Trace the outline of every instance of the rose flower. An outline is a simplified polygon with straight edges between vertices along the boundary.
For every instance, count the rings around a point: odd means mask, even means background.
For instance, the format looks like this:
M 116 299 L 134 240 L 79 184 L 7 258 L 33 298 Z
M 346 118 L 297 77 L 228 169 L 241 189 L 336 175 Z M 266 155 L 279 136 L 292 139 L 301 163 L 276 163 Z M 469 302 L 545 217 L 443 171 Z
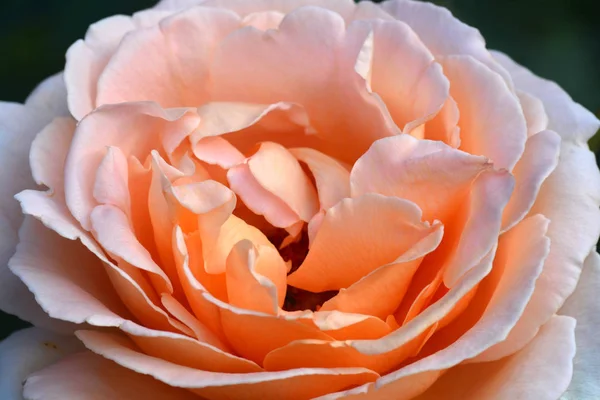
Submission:
M 5 399 L 168 399 L 557 399 L 566 391 L 565 399 L 600 399 L 598 350 L 600 263 L 594 247 L 600 231 L 600 174 L 586 142 L 599 128 L 598 120 L 553 83 L 537 77 L 501 53 L 488 51 L 479 32 L 455 19 L 446 9 L 420 2 L 393 0 L 380 4 L 342 0 L 163 0 L 155 8 L 98 22 L 68 50 L 65 71 L 44 81 L 22 105 L 5 103 L 0 106 L 2 241 L 0 280 L 0 308 L 35 324 L 0 344 L 0 392 Z

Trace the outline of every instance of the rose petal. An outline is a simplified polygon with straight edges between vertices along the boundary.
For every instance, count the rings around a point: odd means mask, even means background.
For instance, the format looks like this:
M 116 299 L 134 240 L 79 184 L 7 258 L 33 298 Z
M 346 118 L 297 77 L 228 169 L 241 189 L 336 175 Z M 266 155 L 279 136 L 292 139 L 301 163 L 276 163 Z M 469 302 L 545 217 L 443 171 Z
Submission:
M 444 221 L 446 215 L 450 213 L 455 214 L 456 208 L 451 206 L 467 192 L 471 183 L 480 172 L 491 167 L 489 163 L 484 157 L 474 156 L 452 148 L 441 142 L 417 139 L 409 135 L 404 134 L 375 141 L 369 149 L 354 165 L 351 172 L 351 192 L 353 197 L 366 193 L 379 193 L 390 196 L 395 196 L 409 200 L 419 205 L 423 211 L 424 219 L 429 220 L 436 218 Z
M 450 400 L 502 399 L 533 398 L 543 400 L 555 400 L 562 394 L 569 383 L 573 371 L 572 359 L 575 352 L 575 339 L 573 333 L 575 321 L 569 317 L 555 316 L 542 328 L 534 340 L 526 347 L 514 355 L 495 362 L 459 366 L 450 370 L 445 374 L 426 392 L 414 400 L 432 400 L 442 398 Z M 379 392 L 382 394 L 388 390 L 393 390 L 391 386 Z
M 304 7 L 293 11 L 285 17 L 278 29 L 264 32 L 248 27 L 238 30 L 224 39 L 215 53 L 215 60 L 211 70 L 212 96 L 217 101 L 230 101 L 266 104 L 287 101 L 304 105 L 312 126 L 317 130 L 318 136 L 327 142 L 324 151 L 346 161 L 354 161 L 368 146 L 371 141 L 395 133 L 396 129 L 387 117 L 378 100 L 368 92 L 364 80 L 354 71 L 355 62 L 369 30 L 359 26 L 346 28 L 344 21 L 339 15 L 319 7 Z M 236 67 L 240 62 L 244 62 L 246 74 L 240 75 Z
M 373 33 L 373 44 L 372 67 L 370 73 L 370 80 L 372 91 L 378 94 L 385 104 L 397 126 L 401 128 L 403 132 L 409 133 L 415 128 L 431 118 L 440 110 L 449 94 L 449 83 L 444 74 L 440 65 L 435 61 L 433 56 L 412 29 L 404 23 L 399 21 L 391 21 L 371 20 L 362 24 L 369 24 Z
M 275 248 L 267 246 L 261 246 L 255 247 L 249 240 L 244 240 L 237 243 L 232 249 L 227 259 L 227 269 L 226 274 L 228 299 L 231 305 L 261 312 L 276 314 L 278 307 L 282 306 L 285 298 L 286 286 L 286 275 L 287 269 L 283 260 Z
M 18 241 L 18 230 L 23 220 L 18 203 L 13 197 L 19 191 L 34 187 L 35 183 L 51 185 L 53 179 L 47 179 L 49 174 L 45 174 L 42 168 L 37 167 L 37 159 L 44 158 L 46 170 L 53 170 L 63 163 L 64 153 L 61 149 L 62 145 L 68 142 L 72 134 L 73 123 L 67 118 L 58 118 L 46 128 L 41 129 L 56 116 L 68 114 L 62 73 L 49 78 L 40 84 L 28 98 L 25 106 L 11 103 L 0 103 L 0 137 L 2 141 L 0 146 L 2 165 L 0 172 L 0 181 L 2 189 L 0 193 L 0 238 L 0 309 L 44 328 L 63 332 L 70 330 L 69 325 L 49 318 L 38 305 L 27 288 L 7 267 L 9 258 L 14 254 Z M 31 158 L 31 173 L 27 164 Z M 27 155 L 31 147 L 30 158 Z
M 178 135 L 180 131 L 190 132 L 197 126 L 198 118 L 195 112 L 182 109 L 165 111 L 153 103 L 127 103 L 99 108 L 90 114 L 78 124 L 65 165 L 65 192 L 67 205 L 72 214 L 86 230 L 90 230 L 89 213 L 98 204 L 93 197 L 94 176 L 101 162 L 106 150 L 106 146 L 118 146 L 126 157 L 132 156 L 144 161 L 152 149 L 160 149 L 160 135 L 169 133 Z
M 145 29 L 137 29 L 124 36 L 98 79 L 96 105 L 111 104 L 134 101 L 155 101 L 166 107 L 198 106 L 206 102 L 209 98 L 207 91 L 212 53 L 219 42 L 231 32 L 240 26 L 240 20 L 233 12 L 202 7 L 194 7 L 161 20 L 156 26 Z M 156 85 L 155 81 L 160 81 L 161 85 Z
M 519 65 L 503 53 L 494 50 L 493 56 L 510 74 L 516 88 L 531 94 L 542 101 L 548 117 L 548 124 L 547 129 L 555 131 L 565 140 L 583 143 L 590 139 L 600 127 L 600 121 L 589 111 L 576 102 L 562 89 L 555 83 L 536 76 L 529 70 Z
M 139 397 L 150 400 L 161 400 L 165 398 L 183 400 L 192 400 L 197 399 L 196 395 L 184 389 L 174 388 L 145 375 L 134 372 L 102 357 L 89 352 L 83 352 L 67 357 L 61 361 L 31 375 L 25 383 L 24 392 L 24 397 L 28 400 L 59 399 L 76 398 L 84 393 L 103 398 L 108 398 L 116 400 L 124 400 Z M 72 379 L 64 380 L 65 375 Z
M 416 243 L 430 233 L 434 229 L 426 222 L 421 222 L 421 211 L 415 204 L 402 199 L 374 194 L 366 194 L 356 198 L 343 200 L 327 212 L 306 258 L 298 270 L 288 276 L 288 284 L 301 289 L 317 292 L 346 288 L 377 268 L 392 262 L 407 251 Z
M 541 131 L 528 138 L 524 153 L 514 169 L 515 183 L 515 190 L 505 208 L 502 220 L 502 230 L 505 231 L 509 229 L 521 220 L 529 211 L 533 205 L 544 181 L 552 172 L 558 163 L 560 148 L 560 137 L 555 132 L 549 131 Z
M 320 311 L 337 310 L 345 312 L 372 315 L 384 319 L 397 309 L 409 286 L 412 278 L 422 259 L 425 255 L 432 251 L 440 244 L 443 234 L 443 224 L 433 224 L 431 233 L 422 239 L 409 250 L 391 263 L 374 270 L 346 289 L 342 289 L 338 294 L 323 304 Z
M 327 209 L 332 207 L 342 199 L 350 196 L 349 172 L 336 160 L 316 150 L 309 148 L 293 148 L 288 151 L 300 161 L 306 164 L 314 177 L 318 194 L 320 206 L 321 209 Z
M 563 138 L 558 166 L 543 184 L 536 202 L 530 212 L 531 216 L 538 213 L 546 216 L 551 222 L 547 235 L 552 243 L 550 252 L 541 275 L 537 281 L 535 291 L 521 318 L 506 340 L 504 351 L 508 353 L 516 351 L 526 345 L 536 334 L 539 328 L 555 314 L 575 288 L 584 262 L 600 235 L 600 178 L 594 155 L 585 147 L 572 144 Z
M 481 63 L 471 57 L 463 56 L 449 56 L 441 60 L 444 72 L 450 81 L 450 94 L 457 104 L 460 114 L 459 124 L 460 128 L 461 149 L 471 154 L 482 155 L 490 158 L 496 168 L 504 168 L 511 171 L 524 150 L 527 137 L 527 128 L 525 118 L 517 97 L 510 90 L 500 76 Z
M 528 133 L 528 137 L 547 129 L 548 125 L 548 115 L 547 115 L 542 101 L 536 97 L 524 91 L 517 90 L 517 94 L 527 123 Z
M 486 48 L 485 42 L 479 31 L 455 18 L 447 8 L 437 6 L 431 3 L 406 0 L 393 0 L 382 3 L 381 7 L 389 14 L 395 18 L 406 23 L 415 31 L 419 38 L 436 57 L 454 55 L 468 55 L 483 63 L 493 71 L 501 75 L 508 85 L 512 84 L 509 74 L 499 65 L 495 61 Z
M 360 368 L 336 369 L 304 369 L 281 372 L 269 372 L 234 374 L 226 374 L 203 371 L 178 365 L 143 354 L 127 339 L 113 334 L 88 331 L 78 335 L 87 347 L 129 369 L 140 373 L 147 374 L 173 387 L 184 387 L 207 399 L 242 398 L 252 399 L 279 398 L 299 399 L 315 397 L 338 389 L 371 381 L 378 376 L 371 371 Z
M 567 300 L 565 304 L 560 310 L 561 314 L 576 318 L 577 322 L 575 330 L 575 341 L 577 345 L 577 350 L 573 364 L 573 378 L 566 392 L 561 399 L 572 400 L 598 397 L 600 393 L 600 370 L 598 362 L 599 337 L 597 333 L 600 313 L 598 309 L 597 289 L 600 284 L 600 258 L 594 249 L 587 257 L 578 285 L 575 291 Z
M 72 353 L 83 350 L 82 344 L 73 336 L 61 335 L 38 328 L 29 328 L 15 332 L 0 343 L 0 368 L 3 372 L 0 376 L 0 392 L 5 399 L 21 399 L 23 392 L 23 383 L 28 375 L 45 367 Z

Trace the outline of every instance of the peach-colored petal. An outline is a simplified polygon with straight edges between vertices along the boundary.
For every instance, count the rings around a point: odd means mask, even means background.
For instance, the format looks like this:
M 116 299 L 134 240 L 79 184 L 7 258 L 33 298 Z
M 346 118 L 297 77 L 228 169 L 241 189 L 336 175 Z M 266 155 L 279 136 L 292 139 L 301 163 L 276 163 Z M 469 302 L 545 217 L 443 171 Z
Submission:
M 424 237 L 409 250 L 391 263 L 374 270 L 346 289 L 341 289 L 339 293 L 331 299 L 324 303 L 320 310 L 324 311 L 331 310 L 337 310 L 345 312 L 373 315 L 383 319 L 394 312 L 398 307 L 404 296 L 415 272 L 424 256 L 435 249 L 442 240 L 443 228 L 442 224 L 434 224 L 430 234 Z
M 575 341 L 578 349 L 583 349 L 576 352 L 573 362 L 573 378 L 564 396 L 565 399 L 591 398 L 600 396 L 600 370 L 598 366 L 598 354 L 600 338 L 596 331 L 599 325 L 600 313 L 598 309 L 597 290 L 600 284 L 600 257 L 594 248 L 590 253 L 586 260 L 578 285 L 575 291 L 567 300 L 565 304 L 560 310 L 560 314 L 576 318 L 577 324 L 575 330 Z
M 316 150 L 309 148 L 293 148 L 288 151 L 300 161 L 307 165 L 314 178 L 318 194 L 321 209 L 327 209 L 332 207 L 343 198 L 350 197 L 350 192 L 349 173 L 347 169 L 334 159 Z
M 575 142 L 584 143 L 592 137 L 600 127 L 600 122 L 596 116 L 575 101 L 559 86 L 555 83 L 536 76 L 529 70 L 519 65 L 502 52 L 493 51 L 493 56 L 510 74 L 516 88 L 531 94 L 541 100 L 548 117 L 548 124 L 547 129 L 557 132 L 563 139 Z
M 275 249 L 267 246 L 255 247 L 249 240 L 242 240 L 233 247 L 227 259 L 227 266 L 226 277 L 228 298 L 230 305 L 269 314 L 276 314 L 279 306 L 283 305 L 286 287 L 286 265 Z
M 514 352 L 510 341 L 504 341 L 507 335 L 519 321 L 527 304 L 530 300 L 545 260 L 549 253 L 550 241 L 545 235 L 549 222 L 546 218 L 540 215 L 535 215 L 524 220 L 500 238 L 497 252 L 492 271 L 484 281 L 480 284 L 473 300 L 473 305 L 452 325 L 445 330 L 444 336 L 440 336 L 441 346 L 451 344 L 453 340 L 463 335 L 464 331 L 473 325 L 473 329 L 482 329 L 488 324 L 494 324 L 490 330 L 499 336 L 493 339 L 499 344 L 491 342 L 492 346 L 487 348 L 472 361 L 488 361 L 498 359 Z
M 450 95 L 437 115 L 425 124 L 424 138 L 431 140 L 437 140 L 442 141 L 452 147 L 457 148 L 459 147 L 461 142 L 460 137 L 460 128 L 458 127 L 458 123 L 460 116 L 456 102 Z
M 199 106 L 208 100 L 207 86 L 212 54 L 219 41 L 241 25 L 239 18 L 232 12 L 204 7 L 194 7 L 164 19 L 155 26 L 130 32 L 122 40 L 98 79 L 96 105 L 110 104 L 134 101 L 156 101 L 164 107 Z
M 207 291 L 196 278 L 190 269 L 190 256 L 183 233 L 180 227 L 175 227 L 173 234 L 173 249 L 176 268 L 180 280 L 187 300 L 195 316 L 222 342 L 226 342 L 224 335 L 223 335 L 218 307 L 204 298 L 203 294 Z
M 353 161 L 363 152 L 373 140 L 393 134 L 396 130 L 376 98 L 368 91 L 364 81 L 354 70 L 356 59 L 369 32 L 363 27 L 346 28 L 342 16 L 319 7 L 303 7 L 293 11 L 284 18 L 278 30 L 260 31 L 251 27 L 241 29 L 228 36 L 217 49 L 211 71 L 212 77 L 212 95 L 215 101 L 246 102 L 269 104 L 285 101 L 302 104 L 305 108 L 312 125 L 326 144 L 326 153 L 341 157 L 344 161 Z M 239 74 L 236 65 L 244 64 L 246 73 Z
M 220 136 L 208 136 L 200 139 L 193 147 L 193 153 L 198 159 L 209 164 L 217 165 L 224 169 L 228 169 L 244 161 L 245 157 L 235 146 L 231 145 L 227 140 Z
M 312 313 L 312 318 L 308 319 L 297 319 L 301 322 L 304 322 L 317 327 L 335 340 L 377 339 L 389 334 L 392 330 L 388 324 L 378 318 L 362 314 L 353 314 L 345 312 L 335 311 L 323 311 L 321 308 L 319 311 Z
M 402 368 L 381 378 L 370 390 L 377 389 L 381 394 L 413 385 L 419 389 L 413 395 L 423 392 L 444 371 L 480 354 L 492 345 L 505 339 L 509 331 L 521 317 L 524 308 L 532 293 L 545 256 L 548 250 L 548 240 L 544 235 L 548 220 L 538 216 L 526 219 L 501 238 L 496 259 L 489 280 L 481 280 L 482 276 L 491 270 L 490 268 L 474 269 L 459 284 L 464 285 L 463 289 L 471 290 L 472 284 L 476 281 L 485 286 L 491 281 L 498 283 L 483 314 L 467 332 L 463 334 L 452 343 L 429 356 Z M 406 327 L 423 318 L 439 305 L 443 307 L 450 297 L 454 297 L 453 293 L 465 292 L 452 288 L 445 297 L 411 321 Z M 399 335 L 404 328 L 389 336 Z M 489 289 L 484 289 L 484 293 L 490 294 Z
M 128 162 L 122 151 L 118 147 L 107 147 L 106 153 L 96 172 L 95 181 L 93 189 L 93 196 L 96 201 L 101 204 L 107 204 L 115 206 L 127 215 L 131 212 L 131 203 L 128 184 Z
M 186 308 L 173 297 L 167 293 L 163 293 L 161 297 L 161 303 L 167 312 L 187 327 L 193 332 L 193 337 L 194 337 L 204 343 L 209 344 L 222 350 L 229 350 L 227 345 L 225 344 L 217 337 Z
M 252 173 L 247 163 L 243 163 L 231 168 L 227 173 L 227 178 L 229 185 L 232 189 L 241 199 L 244 203 L 253 213 L 264 216 L 267 221 L 274 226 L 282 228 L 290 227 L 300 221 L 300 217 L 281 199 L 261 186 Z
M 481 173 L 473 183 L 467 206 L 466 216 L 459 241 L 453 250 L 453 254 L 446 264 L 443 279 L 446 286 L 451 287 L 466 273 L 478 263 L 495 245 L 500 232 L 503 209 L 510 199 L 514 186 L 514 178 L 507 171 L 486 171 Z
M 460 148 L 469 153 L 477 155 L 483 155 L 490 158 L 496 168 L 504 168 L 511 171 L 523 152 L 527 135 L 527 128 L 525 118 L 518 99 L 510 90 L 500 76 L 481 63 L 471 57 L 463 56 L 448 56 L 441 61 L 445 74 L 450 81 L 450 94 L 457 104 L 460 114 L 459 120 L 461 144 Z
M 373 33 L 373 49 L 370 85 L 372 90 L 380 96 L 397 126 L 401 128 L 403 132 L 408 133 L 434 116 L 441 108 L 445 102 L 449 92 L 449 83 L 443 73 L 440 65 L 434 61 L 434 57 L 410 27 L 401 21 L 391 21 L 373 20 L 361 23 L 370 25 Z
M 263 359 L 268 353 L 293 341 L 311 339 L 326 341 L 332 341 L 331 337 L 313 326 L 282 316 L 275 316 L 238 308 L 214 299 L 212 301 L 219 306 L 223 330 L 232 348 L 240 355 L 262 365 Z M 252 346 L 247 345 L 252 342 Z
M 460 197 L 465 195 L 471 183 L 480 172 L 491 167 L 486 158 L 471 155 L 455 149 L 441 142 L 417 139 L 408 134 L 404 134 L 376 141 L 364 155 L 353 166 L 350 179 L 352 196 L 373 192 L 402 198 L 415 202 L 423 211 L 424 219 L 429 220 L 436 218 L 443 220 L 450 213 L 455 213 L 454 205 Z
M 382 374 L 399 365 L 406 359 L 415 355 L 434 330 L 434 327 L 408 342 L 386 353 L 373 355 L 361 353 L 351 346 L 351 340 L 345 341 L 296 340 L 267 354 L 264 361 L 264 368 L 271 371 L 278 371 L 295 368 L 341 368 L 364 367 Z
M 131 322 L 125 322 L 119 328 L 146 354 L 166 361 L 196 369 L 215 372 L 244 373 L 259 372 L 263 369 L 251 361 L 236 356 L 209 343 L 204 342 L 176 333 L 152 330 Z M 79 330 L 76 334 L 81 335 L 88 331 Z
M 159 294 L 165 292 L 172 293 L 173 287 L 171 282 L 159 265 L 155 263 L 150 254 L 139 242 L 133 233 L 124 212 L 112 205 L 99 205 L 91 213 L 90 218 L 95 236 L 99 243 L 108 254 L 115 259 L 124 261 L 131 265 L 140 269 L 151 273 L 150 278 Z
M 474 364 L 459 366 L 448 371 L 428 390 L 414 400 L 432 400 L 442 398 L 450 400 L 471 400 L 488 399 L 493 400 L 527 398 L 533 398 L 543 400 L 554 400 L 560 397 L 567 387 L 571 378 L 573 370 L 572 360 L 575 353 L 575 340 L 574 336 L 575 320 L 565 316 L 555 316 L 544 326 L 534 340 L 524 349 L 510 357 L 490 363 Z
M 555 170 L 545 181 L 530 214 L 540 213 L 548 218 L 551 222 L 547 235 L 550 239 L 552 244 L 541 275 L 537 281 L 535 290 L 520 320 L 511 332 L 503 345 L 508 352 L 513 352 L 525 346 L 536 334 L 539 328 L 555 314 L 575 288 L 584 262 L 591 248 L 596 245 L 597 239 L 600 234 L 600 180 L 594 154 L 585 147 L 572 144 L 563 137 L 559 162 Z
M 393 197 L 387 197 L 376 194 L 366 194 L 357 198 L 345 199 L 327 211 L 306 258 L 300 267 L 288 277 L 288 284 L 306 290 L 317 292 L 346 288 L 377 268 L 392 262 L 407 251 L 416 243 L 429 234 L 432 229 L 428 222 L 421 222 L 421 210 L 413 202 Z
M 5 399 L 22 399 L 23 383 L 29 375 L 54 363 L 64 357 L 76 352 L 84 350 L 82 345 L 73 335 L 61 335 L 42 329 L 33 327 L 15 332 L 0 342 L 0 368 L 3 372 L 0 376 L 0 392 Z
M 258 183 L 262 187 L 285 202 L 302 220 L 308 222 L 318 210 L 318 198 L 314 187 L 297 160 L 288 150 L 278 144 L 270 142 L 266 142 L 261 144 L 257 152 L 247 160 L 249 170 Z
M 514 169 L 515 183 L 515 188 L 514 192 L 505 208 L 502 220 L 502 230 L 505 231 L 509 229 L 521 220 L 529 211 L 533 205 L 544 181 L 552 172 L 558 163 L 560 148 L 560 136 L 552 131 L 541 131 L 528 138 L 524 153 Z
M 206 399 L 236 399 L 243 398 L 250 399 L 283 398 L 294 400 L 311 398 L 350 386 L 359 385 L 376 379 L 378 375 L 372 371 L 361 368 L 321 369 L 301 369 L 282 372 L 267 372 L 236 374 L 229 374 L 208 372 L 178 365 L 143 354 L 128 339 L 113 334 L 88 331 L 79 335 L 87 347 L 109 359 L 134 371 L 149 375 L 170 386 L 187 388 Z
M 548 115 L 547 115 L 542 101 L 533 95 L 523 91 L 517 90 L 517 94 L 527 123 L 528 137 L 530 137 L 537 133 L 547 129 L 548 125 Z
M 67 204 L 72 214 L 82 225 L 84 229 L 90 229 L 89 214 L 97 203 L 93 196 L 94 177 L 106 151 L 106 146 L 118 146 L 126 157 L 132 156 L 144 161 L 152 149 L 160 149 L 160 136 L 162 132 L 167 131 L 171 132 L 178 131 L 190 132 L 196 126 L 195 113 L 184 109 L 165 111 L 153 103 L 127 103 L 103 107 L 90 114 L 78 124 L 65 165 L 65 192 Z
M 100 398 L 109 398 L 115 400 L 127 400 L 138 397 L 150 400 L 176 399 L 181 400 L 197 400 L 197 396 L 184 389 L 172 387 L 146 375 L 140 374 L 88 351 L 69 356 L 59 362 L 32 374 L 25 382 L 23 393 L 24 397 L 29 400 L 80 398 L 83 393 Z M 64 380 L 65 375 L 71 378 Z
M 392 0 L 383 3 L 381 7 L 389 14 L 395 18 L 406 23 L 415 31 L 419 38 L 436 57 L 452 55 L 467 55 L 473 57 L 503 77 L 507 84 L 512 84 L 509 74 L 499 65 L 495 61 L 486 48 L 485 42 L 479 31 L 455 18 L 447 8 L 437 6 L 431 3 L 408 0 Z

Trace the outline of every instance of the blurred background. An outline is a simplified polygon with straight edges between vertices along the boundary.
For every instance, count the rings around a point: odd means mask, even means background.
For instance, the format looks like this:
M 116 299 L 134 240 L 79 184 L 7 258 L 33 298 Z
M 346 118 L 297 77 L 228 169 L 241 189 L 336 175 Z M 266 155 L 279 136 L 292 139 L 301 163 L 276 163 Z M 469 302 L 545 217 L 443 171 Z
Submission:
M 501 50 L 539 75 L 557 82 L 577 101 L 600 116 L 600 28 L 596 0 L 485 0 L 433 0 L 434 3 L 447 7 L 461 20 L 480 29 L 490 48 Z M 129 14 L 154 5 L 156 0 L 113 0 L 91 1 L 69 0 L 1 0 L 0 5 L 0 99 L 6 101 L 23 102 L 30 91 L 44 78 L 63 69 L 65 53 L 70 44 L 82 37 L 90 24 L 105 17 L 117 14 Z M 0 340 L 27 324 L 15 318 L 0 312 Z M 600 134 L 590 143 L 598 155 L 600 148 Z

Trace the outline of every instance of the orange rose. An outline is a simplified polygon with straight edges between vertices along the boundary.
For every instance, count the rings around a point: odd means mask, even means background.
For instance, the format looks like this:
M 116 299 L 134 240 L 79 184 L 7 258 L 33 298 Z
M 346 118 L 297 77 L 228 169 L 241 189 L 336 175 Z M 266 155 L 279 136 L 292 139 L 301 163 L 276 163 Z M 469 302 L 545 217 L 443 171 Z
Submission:
M 69 49 L 64 73 L 46 80 L 23 105 L 2 104 L 2 258 L 9 266 L 0 270 L 0 307 L 39 326 L 15 335 L 0 345 L 1 392 L 11 398 L 23 395 L 28 399 L 107 398 L 232 399 L 559 399 L 592 399 L 600 396 L 594 360 L 600 347 L 595 331 L 600 325 L 593 289 L 599 284 L 600 265 L 594 246 L 600 232 L 600 175 L 586 142 L 600 126 L 598 120 L 552 83 L 537 77 L 502 54 L 488 52 L 478 32 L 453 18 L 447 10 L 426 3 L 392 0 L 381 5 L 340 0 L 164 0 L 156 7 L 128 17 L 115 15 L 91 26 L 86 36 Z M 574 291 L 585 262 L 587 276 L 561 312 L 562 304 Z

